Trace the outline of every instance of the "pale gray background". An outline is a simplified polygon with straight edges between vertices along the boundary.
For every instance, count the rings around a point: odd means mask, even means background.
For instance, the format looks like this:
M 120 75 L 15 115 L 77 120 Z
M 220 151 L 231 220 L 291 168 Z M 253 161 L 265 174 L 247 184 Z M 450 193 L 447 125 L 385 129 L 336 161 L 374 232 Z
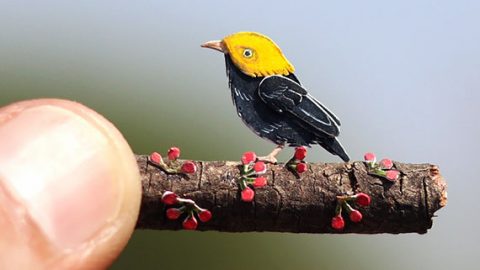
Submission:
M 474 1 L 177 1 L 1 1 L 0 6 L 0 105 L 28 98 L 59 97 L 77 100 L 97 110 L 117 125 L 137 153 L 164 151 L 171 145 L 180 145 L 186 158 L 211 160 L 238 159 L 243 151 L 250 150 L 265 154 L 273 145 L 256 137 L 238 119 L 231 104 L 222 55 L 199 47 L 202 42 L 242 30 L 253 30 L 267 34 L 277 42 L 296 68 L 298 76 L 311 93 L 331 108 L 343 121 L 341 140 L 354 159 L 361 159 L 364 152 L 369 151 L 398 160 L 418 163 L 427 162 L 438 164 L 449 185 L 449 205 L 438 213 L 433 229 L 426 235 L 329 236 L 268 233 L 235 234 L 176 232 L 136 232 L 128 247 L 116 263 L 114 269 L 152 268 L 203 269 L 475 269 L 478 264 L 480 234 L 477 227 L 480 221 L 478 210 L 479 173 L 477 156 L 479 152 L 480 44 L 480 3 Z M 340 161 L 316 146 L 310 153 L 309 161 Z

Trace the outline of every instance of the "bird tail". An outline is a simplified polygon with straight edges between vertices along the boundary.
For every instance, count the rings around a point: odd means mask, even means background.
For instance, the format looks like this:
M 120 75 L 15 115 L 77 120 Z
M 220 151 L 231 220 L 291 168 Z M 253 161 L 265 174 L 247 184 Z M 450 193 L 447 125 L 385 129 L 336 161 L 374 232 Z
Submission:
M 350 159 L 349 155 L 348 155 L 339 141 L 335 138 L 330 138 L 332 139 L 322 145 L 326 150 L 335 155 L 338 155 L 344 162 L 348 162 Z

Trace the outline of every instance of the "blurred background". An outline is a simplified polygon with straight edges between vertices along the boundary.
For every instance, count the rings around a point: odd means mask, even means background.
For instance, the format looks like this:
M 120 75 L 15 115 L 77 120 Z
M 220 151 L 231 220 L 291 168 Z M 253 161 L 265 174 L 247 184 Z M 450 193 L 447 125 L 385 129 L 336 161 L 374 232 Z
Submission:
M 449 205 L 439 212 L 432 229 L 425 235 L 410 234 L 406 235 L 343 236 L 273 233 L 243 233 L 136 231 L 127 247 L 112 269 L 395 269 L 478 269 L 480 232 L 477 227 L 480 221 L 478 210 L 479 170 L 478 161 L 480 130 L 480 1 L 468 1 L 213 1 L 0 1 L 0 106 L 19 100 L 44 97 L 65 98 L 78 101 L 98 111 L 112 121 L 123 133 L 136 153 L 165 152 L 172 144 L 181 147 L 185 158 L 211 160 L 238 160 L 243 152 L 249 150 L 267 154 L 274 145 L 255 136 L 238 118 L 232 105 L 222 54 L 198 47 L 202 42 L 244 30 L 263 32 L 276 41 L 296 68 L 296 74 L 311 93 L 335 112 L 343 121 L 341 140 L 353 159 L 361 160 L 364 152 L 373 151 L 379 156 L 405 162 L 438 164 L 449 185 Z M 309 153 L 309 161 L 340 162 L 318 146 Z M 286 150 L 280 158 L 286 159 L 292 152 Z

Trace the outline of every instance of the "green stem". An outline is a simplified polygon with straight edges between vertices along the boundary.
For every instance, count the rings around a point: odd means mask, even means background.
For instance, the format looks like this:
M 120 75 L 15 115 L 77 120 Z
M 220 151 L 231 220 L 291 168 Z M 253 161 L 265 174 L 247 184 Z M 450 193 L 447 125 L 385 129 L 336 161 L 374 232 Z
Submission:
M 243 175 L 247 174 L 251 169 L 250 170 L 250 165 L 248 164 L 244 165 L 243 164 L 242 175 Z
M 249 171 L 242 176 L 249 178 L 247 177 L 249 177 L 257 175 L 257 171 L 256 173 L 253 169 Z
M 341 215 L 342 211 L 342 206 L 343 200 L 342 202 L 338 201 L 337 200 L 337 204 L 335 210 L 335 216 L 337 216 Z
M 347 202 L 355 201 L 357 197 L 355 196 L 357 195 L 349 195 L 351 196 L 346 196 L 345 199 Z
M 245 189 L 247 185 L 243 177 L 242 177 L 239 184 L 242 191 L 243 190 Z
M 191 205 L 191 206 L 195 205 L 195 202 L 193 200 L 189 199 L 181 198 L 177 198 L 177 200 L 180 204 L 187 205 Z
M 385 171 L 381 169 L 375 169 L 373 172 L 373 174 L 378 175 L 376 176 L 386 177 L 386 171 Z
M 343 206 L 349 215 L 353 210 L 354 210 L 347 201 L 344 201 L 343 204 Z
M 254 183 L 255 178 L 254 178 L 247 177 L 243 178 L 245 182 L 250 184 Z

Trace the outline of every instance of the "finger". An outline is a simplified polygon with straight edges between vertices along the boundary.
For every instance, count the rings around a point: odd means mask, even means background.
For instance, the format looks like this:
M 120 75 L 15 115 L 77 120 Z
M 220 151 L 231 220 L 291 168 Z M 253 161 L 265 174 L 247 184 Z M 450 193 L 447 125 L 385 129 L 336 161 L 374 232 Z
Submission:
M 78 103 L 62 100 L 44 99 L 16 103 L 0 109 L 0 227 L 2 231 L 0 238 L 0 269 L 40 269 L 44 268 L 83 269 L 99 269 L 107 267 L 118 255 L 126 244 L 133 230 L 138 214 L 141 195 L 139 172 L 133 153 L 120 132 L 107 120 L 92 110 Z

